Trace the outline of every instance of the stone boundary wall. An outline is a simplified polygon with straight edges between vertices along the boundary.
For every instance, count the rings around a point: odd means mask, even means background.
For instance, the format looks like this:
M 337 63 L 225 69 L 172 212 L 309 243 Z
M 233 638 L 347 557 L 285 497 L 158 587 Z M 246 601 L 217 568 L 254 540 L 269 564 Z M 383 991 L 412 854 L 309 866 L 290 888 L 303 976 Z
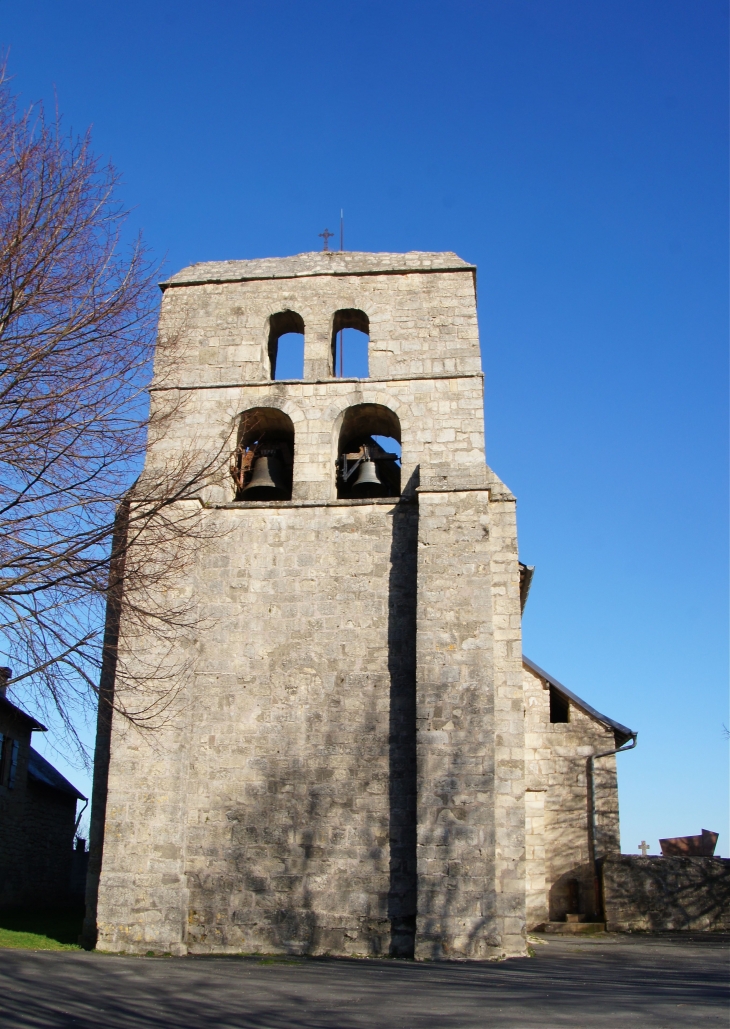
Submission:
M 616 932 L 637 931 L 715 931 L 730 930 L 730 859 L 698 857 L 646 857 L 622 855 L 605 859 L 603 866 L 603 888 L 607 930 Z

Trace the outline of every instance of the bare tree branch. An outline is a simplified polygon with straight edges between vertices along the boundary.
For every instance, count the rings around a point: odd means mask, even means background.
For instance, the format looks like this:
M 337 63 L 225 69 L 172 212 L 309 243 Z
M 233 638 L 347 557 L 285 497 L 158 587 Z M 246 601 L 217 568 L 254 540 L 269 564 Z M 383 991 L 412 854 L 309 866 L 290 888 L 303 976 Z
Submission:
M 115 660 L 116 674 L 125 679 L 123 715 L 142 728 L 160 724 L 180 682 L 179 642 L 197 623 L 192 601 L 175 590 L 181 572 L 205 538 L 198 493 L 208 479 L 221 470 L 222 454 L 209 454 L 192 439 L 185 454 L 163 469 L 141 471 L 147 439 L 163 437 L 179 416 L 183 399 L 171 392 L 151 413 L 147 385 L 151 374 L 158 304 L 155 268 L 141 238 L 124 247 L 121 242 L 126 213 L 116 197 L 119 175 L 93 154 L 88 133 L 80 138 L 63 134 L 58 118 L 49 126 L 42 107 L 20 112 L 3 67 L 0 71 L 0 654 L 15 673 L 9 683 L 18 699 L 39 709 L 60 734 L 80 745 L 76 724 L 79 712 L 95 705 L 103 651 L 120 643 L 103 639 L 107 598 L 124 596 L 123 636 L 126 653 L 137 639 L 153 640 L 143 677 Z M 185 346 L 183 333 L 163 342 L 169 353 Z M 124 511 L 124 532 L 120 534 L 117 511 Z

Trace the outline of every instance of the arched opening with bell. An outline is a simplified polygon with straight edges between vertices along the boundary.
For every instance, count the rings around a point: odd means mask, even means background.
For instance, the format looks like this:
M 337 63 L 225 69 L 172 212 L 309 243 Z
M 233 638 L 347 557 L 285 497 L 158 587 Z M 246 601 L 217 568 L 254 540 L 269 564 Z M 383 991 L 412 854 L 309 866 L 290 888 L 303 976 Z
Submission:
M 270 376 L 272 380 L 293 379 L 302 379 L 304 359 L 304 320 L 298 313 L 289 309 L 270 315 L 269 322 L 268 353 L 270 368 Z
M 366 313 L 358 309 L 342 309 L 335 312 L 333 319 L 332 339 L 331 346 L 332 372 L 334 377 L 368 378 L 369 374 L 369 350 L 370 332 L 369 319 Z
M 288 415 L 276 408 L 256 408 L 245 412 L 241 417 L 237 447 L 232 456 L 230 469 L 236 490 L 236 499 L 248 501 L 275 501 L 290 500 L 292 495 L 293 458 L 294 452 L 294 426 Z
M 339 436 L 337 466 L 337 497 L 344 499 L 363 499 L 400 496 L 401 488 L 400 444 L 401 434 L 399 419 L 393 411 L 379 404 L 362 404 L 351 407 L 345 411 Z

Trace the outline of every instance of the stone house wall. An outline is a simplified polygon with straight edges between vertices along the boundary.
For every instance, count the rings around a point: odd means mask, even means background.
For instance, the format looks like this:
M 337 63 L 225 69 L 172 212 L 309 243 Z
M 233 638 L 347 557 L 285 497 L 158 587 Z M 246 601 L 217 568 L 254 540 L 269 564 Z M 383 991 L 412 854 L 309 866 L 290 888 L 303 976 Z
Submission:
M 68 903 L 75 819 L 76 799 L 27 778 L 33 720 L 9 703 L 1 703 L 0 708 L 0 732 L 19 743 L 14 785 L 0 784 L 0 907 L 57 905 Z
M 588 835 L 587 758 L 592 754 L 610 750 L 616 746 L 613 730 L 599 722 L 571 701 L 569 723 L 550 723 L 550 692 L 548 684 L 524 665 L 525 717 L 526 849 L 527 861 L 527 926 L 532 929 L 545 921 L 563 921 L 568 908 L 568 882 L 578 880 L 581 911 L 591 921 L 599 916 L 595 900 L 594 871 L 589 860 Z M 618 790 L 615 755 L 595 761 L 596 829 L 597 858 L 620 853 Z
M 19 743 L 15 782 L 12 789 L 7 784 L 0 784 L 0 824 L 2 828 L 0 835 L 0 908 L 24 903 L 28 889 L 25 866 L 26 842 L 25 812 L 27 787 L 27 767 L 31 736 L 29 720 L 9 704 L 0 703 L 0 732 L 10 740 L 15 740 Z
M 154 397 L 177 412 L 173 431 L 150 446 L 147 470 L 163 467 L 190 447 L 224 459 L 204 489 L 196 514 L 210 538 L 175 584 L 176 595 L 189 598 L 205 628 L 180 656 L 181 684 L 163 730 L 148 738 L 114 718 L 98 915 L 98 947 L 124 951 L 414 954 L 418 957 L 485 957 L 524 953 L 524 773 L 519 588 L 514 498 L 484 464 L 483 403 L 473 269 L 453 255 L 333 255 L 197 266 L 174 277 L 164 294 Z M 401 429 L 403 493 L 400 499 L 337 500 L 334 462 L 342 419 L 349 406 L 378 403 L 396 414 Z M 296 433 L 292 501 L 236 502 L 226 466 L 242 413 L 258 405 L 278 408 L 291 418 Z M 365 311 L 370 321 L 370 379 L 333 379 L 330 354 L 334 313 L 350 307 Z M 305 379 L 297 382 L 268 382 L 268 319 L 286 308 L 301 314 L 305 325 Z M 131 667 L 155 649 L 144 642 L 119 657 Z

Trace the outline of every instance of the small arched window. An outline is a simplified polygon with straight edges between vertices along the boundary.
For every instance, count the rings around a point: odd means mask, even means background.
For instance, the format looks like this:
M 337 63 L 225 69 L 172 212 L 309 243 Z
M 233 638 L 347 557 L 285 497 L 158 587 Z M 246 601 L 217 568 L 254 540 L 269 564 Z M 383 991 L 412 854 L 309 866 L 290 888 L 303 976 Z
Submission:
M 304 323 L 301 315 L 289 310 L 285 310 L 269 316 L 269 325 L 268 352 L 270 367 L 270 376 L 272 380 L 303 379 L 304 349 Z
M 332 374 L 337 377 L 367 378 L 369 374 L 369 318 L 363 311 L 356 309 L 343 309 L 335 312 L 333 320 L 332 349 Z
M 241 417 L 237 445 L 231 460 L 231 474 L 235 484 L 237 500 L 256 501 L 290 500 L 292 492 L 294 441 L 294 426 L 287 414 L 275 408 L 255 408 L 245 412 Z
M 337 467 L 337 494 L 339 498 L 362 499 L 380 497 L 398 497 L 401 491 L 400 474 L 400 439 L 401 433 L 399 419 L 395 413 L 382 405 L 372 404 L 363 404 L 351 407 L 345 412 L 339 436 Z

